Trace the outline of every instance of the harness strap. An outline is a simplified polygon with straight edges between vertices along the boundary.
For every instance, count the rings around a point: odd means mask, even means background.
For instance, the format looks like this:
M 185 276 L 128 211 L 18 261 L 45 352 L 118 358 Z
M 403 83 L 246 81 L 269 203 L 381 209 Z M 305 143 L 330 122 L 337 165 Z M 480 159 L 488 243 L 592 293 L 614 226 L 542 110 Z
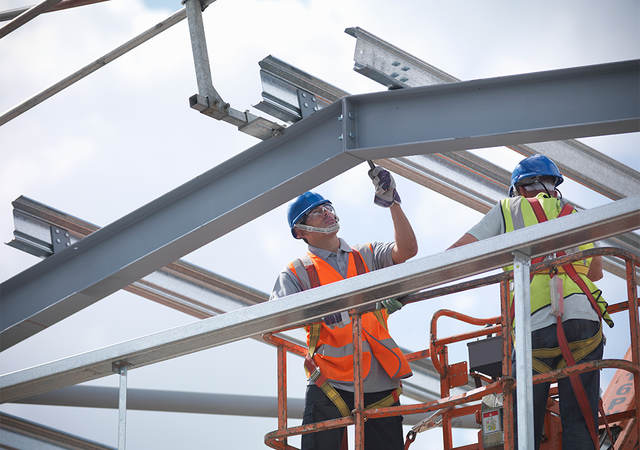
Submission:
M 342 416 L 346 417 L 351 415 L 351 412 L 343 398 L 329 382 L 326 376 L 321 373 L 319 368 L 313 360 L 307 355 L 304 362 L 305 368 L 311 375 L 313 377 L 318 377 L 313 381 L 316 386 L 320 388 L 336 407 Z M 390 394 L 379 400 L 366 406 L 365 409 L 371 409 L 391 406 L 400 400 L 399 399 L 402 392 L 401 385 L 397 388 L 392 390 Z
M 321 322 L 316 322 L 310 325 L 309 336 L 308 352 L 305 358 L 304 367 L 308 378 L 316 377 L 313 383 L 322 390 L 330 401 L 334 404 L 343 417 L 351 416 L 351 412 L 344 400 L 333 386 L 329 382 L 326 376 L 321 373 L 320 369 L 312 358 L 316 351 L 321 329 Z M 367 406 L 366 408 L 391 406 L 398 401 L 401 390 L 400 386 L 390 394 L 372 405 Z M 308 276 L 311 288 L 320 287 L 320 283 L 319 276 L 315 265 L 311 264 L 307 266 L 304 266 Z M 367 273 L 367 269 L 360 253 L 356 250 L 352 248 L 352 253 L 357 274 L 359 275 Z M 382 326 L 386 328 L 383 315 L 381 310 L 376 310 L 374 314 Z
M 566 360 L 561 360 L 556 367 L 551 367 L 540 360 L 543 359 L 552 359 L 563 354 L 560 346 L 551 348 L 537 348 L 532 350 L 533 364 L 533 369 L 538 373 L 545 373 L 555 369 L 560 369 L 566 366 Z M 596 349 L 602 340 L 602 326 L 600 326 L 598 332 L 592 337 L 577 341 L 569 342 L 569 348 L 573 357 L 576 362 L 580 361 L 585 357 Z
M 594 449 L 599 449 L 599 443 L 593 418 L 593 414 L 582 382 L 579 375 L 571 375 L 569 379 L 579 406 L 586 423 L 590 435 L 594 445 Z M 557 333 L 559 345 L 562 351 L 563 356 L 566 361 L 568 366 L 574 366 L 576 363 L 570 350 L 566 336 L 563 328 L 562 319 L 559 315 L 557 318 Z
M 581 411 L 594 445 L 594 449 L 599 449 L 599 443 L 594 422 L 592 419 L 593 415 L 587 397 L 584 387 L 579 375 L 571 375 L 569 379 Z M 567 274 L 580 288 L 585 294 L 602 321 L 603 315 L 594 297 L 584 282 L 576 272 L 572 264 L 569 263 L 562 266 Z M 563 327 L 562 316 L 557 316 L 557 336 L 560 349 L 568 367 L 577 364 L 570 349 Z M 548 219 L 538 199 L 536 198 L 527 198 L 539 223 L 545 222 Z M 569 214 L 573 211 L 573 207 L 565 203 L 558 217 L 561 217 Z M 604 417 L 607 430 L 611 440 L 611 435 L 602 406 L 602 402 L 599 398 L 599 406 L 600 414 Z M 564 256 L 565 252 L 558 252 L 557 255 Z

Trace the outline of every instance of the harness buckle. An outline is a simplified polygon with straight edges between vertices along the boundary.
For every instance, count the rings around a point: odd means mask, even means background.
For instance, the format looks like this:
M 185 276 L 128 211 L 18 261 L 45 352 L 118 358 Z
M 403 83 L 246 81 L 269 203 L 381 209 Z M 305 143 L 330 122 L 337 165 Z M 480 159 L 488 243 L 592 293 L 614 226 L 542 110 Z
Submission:
M 318 367 L 316 367 L 313 372 L 309 375 L 309 379 L 308 380 L 314 383 L 320 376 L 320 368 Z

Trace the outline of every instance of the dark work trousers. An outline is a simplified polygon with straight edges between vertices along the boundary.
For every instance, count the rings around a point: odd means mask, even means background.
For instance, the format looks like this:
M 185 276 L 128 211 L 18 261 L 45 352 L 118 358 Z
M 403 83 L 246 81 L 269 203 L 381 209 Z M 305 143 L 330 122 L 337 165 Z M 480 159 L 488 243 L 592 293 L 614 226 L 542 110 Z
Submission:
M 402 416 L 395 416 L 386 418 L 367 420 L 365 424 L 365 450 L 400 450 L 404 448 L 402 424 Z M 342 417 L 335 405 L 327 397 L 321 389 L 314 385 L 309 385 L 306 392 L 303 425 Z M 339 450 L 346 428 L 339 428 L 302 435 L 302 450 Z M 364 393 L 364 400 L 365 406 L 374 403 L 389 395 L 392 391 L 383 391 L 374 393 Z M 354 394 L 350 392 L 337 389 L 351 411 L 354 407 Z
M 572 449 L 581 450 L 593 449 L 593 442 L 568 377 L 558 381 L 559 398 L 562 429 L 562 450 Z M 542 438 L 545 415 L 550 383 L 540 383 L 533 386 L 535 450 L 539 449 Z M 568 343 L 594 336 L 598 331 L 600 324 L 594 321 L 573 319 L 565 321 L 563 326 Z M 600 386 L 600 374 L 598 370 L 581 374 L 580 377 L 592 409 L 592 420 L 598 430 L 597 420 Z M 541 348 L 553 348 L 558 347 L 556 324 L 532 332 L 532 349 Z M 577 363 L 602 359 L 603 353 L 603 341 L 595 350 Z M 539 359 L 551 368 L 555 368 L 559 361 L 564 359 L 560 356 L 552 359 Z M 514 410 L 516 442 L 517 447 L 517 410 L 515 406 L 518 398 L 514 396 Z M 537 374 L 534 370 L 533 375 Z

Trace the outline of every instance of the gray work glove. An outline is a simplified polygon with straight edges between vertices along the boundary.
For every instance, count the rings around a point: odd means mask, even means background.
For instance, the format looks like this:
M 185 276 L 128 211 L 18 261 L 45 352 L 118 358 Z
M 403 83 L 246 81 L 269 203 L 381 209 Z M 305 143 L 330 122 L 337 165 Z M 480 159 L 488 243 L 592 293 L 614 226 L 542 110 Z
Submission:
M 371 178 L 376 190 L 375 191 L 374 203 L 377 205 L 388 208 L 395 203 L 400 204 L 401 202 L 400 198 L 397 192 L 395 182 L 389 171 L 380 167 L 376 167 L 368 171 L 369 178 Z
M 404 305 L 398 300 L 394 298 L 390 298 L 380 301 L 378 304 L 379 308 L 386 308 L 389 315 L 401 309 Z

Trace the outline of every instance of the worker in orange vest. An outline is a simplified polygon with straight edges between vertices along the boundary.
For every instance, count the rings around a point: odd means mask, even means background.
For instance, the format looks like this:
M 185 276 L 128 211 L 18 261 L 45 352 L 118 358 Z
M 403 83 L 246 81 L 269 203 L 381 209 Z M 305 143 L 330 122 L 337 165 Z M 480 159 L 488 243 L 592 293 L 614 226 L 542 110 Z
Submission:
M 313 192 L 305 192 L 289 205 L 288 220 L 293 238 L 304 240 L 308 245 L 307 255 L 293 261 L 279 274 L 270 299 L 278 298 L 406 261 L 417 253 L 417 242 L 412 228 L 400 205 L 400 200 L 391 173 L 379 167 L 374 167 L 368 172 L 376 189 L 374 204 L 389 208 L 395 232 L 395 242 L 384 243 L 376 242 L 352 247 L 337 235 L 339 230 L 339 219 L 330 201 Z M 353 346 L 351 320 L 347 311 L 326 316 L 321 321 L 306 327 L 308 352 L 304 362 L 308 378 L 303 425 L 350 415 L 354 405 Z M 400 380 L 411 375 L 409 364 L 389 334 L 387 323 L 388 315 L 403 306 L 398 300 L 388 299 L 379 303 L 377 310 L 362 315 L 363 383 L 365 408 L 398 405 L 401 385 Z M 370 420 L 365 423 L 365 445 L 368 450 L 403 450 L 402 416 Z M 302 450 L 334 450 L 346 448 L 346 428 L 340 428 L 302 435 Z
M 592 283 L 603 277 L 601 255 L 563 265 L 552 271 L 534 274 L 531 278 L 530 294 L 533 370 L 534 375 L 582 362 L 602 359 L 604 342 L 602 331 L 602 320 L 612 327 L 613 323 L 606 309 L 607 305 L 600 290 Z M 456 247 L 574 213 L 575 209 L 563 199 L 556 186 L 563 182 L 563 177 L 555 163 L 544 155 L 534 155 L 521 161 L 512 172 L 509 197 L 502 200 L 478 223 L 451 246 Z M 599 448 L 597 419 L 600 382 L 598 370 L 562 379 L 558 381 L 562 430 L 562 449 L 580 449 Z M 535 449 L 540 447 L 550 383 L 534 384 L 533 395 Z M 588 243 L 575 248 L 556 253 L 557 256 L 593 248 L 594 244 Z M 535 258 L 532 263 L 540 262 L 544 258 Z

